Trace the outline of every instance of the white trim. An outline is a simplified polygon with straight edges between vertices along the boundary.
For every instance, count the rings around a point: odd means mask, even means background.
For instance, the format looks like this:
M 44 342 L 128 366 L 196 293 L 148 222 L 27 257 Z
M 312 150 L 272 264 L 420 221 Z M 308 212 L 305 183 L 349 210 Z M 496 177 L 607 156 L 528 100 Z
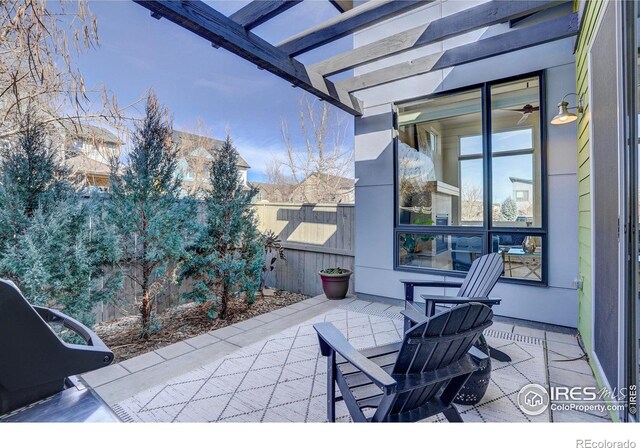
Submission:
M 598 357 L 594 350 L 593 352 L 592 361 L 593 361 L 593 365 L 596 369 L 597 373 L 602 380 L 603 381 L 603 385 L 607 390 L 612 391 L 614 390 L 608 380 L 604 372 Z M 617 410 L 616 414 L 620 421 L 624 421 L 625 411 Z
M 592 358 L 591 356 L 591 358 L 593 362 L 594 367 L 595 367 L 597 372 L 596 372 L 602 380 L 604 384 L 604 385 L 608 390 L 612 390 L 611 386 L 605 374 L 601 364 L 597 355 L 594 350 Z

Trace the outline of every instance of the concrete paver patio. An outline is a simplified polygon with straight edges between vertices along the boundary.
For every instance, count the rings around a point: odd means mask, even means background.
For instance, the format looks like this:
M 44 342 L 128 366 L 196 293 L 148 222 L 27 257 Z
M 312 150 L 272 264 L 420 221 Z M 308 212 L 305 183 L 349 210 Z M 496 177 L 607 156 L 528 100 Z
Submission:
M 401 307 L 349 298 L 341 301 L 331 301 L 318 296 L 285 308 L 196 337 L 84 375 L 84 380 L 97 391 L 124 421 L 174 422 L 255 421 L 325 421 L 326 360 L 319 355 L 317 337 L 312 326 L 314 322 L 331 321 L 358 349 L 398 341 L 402 330 Z M 558 385 L 595 385 L 595 380 L 574 335 L 542 330 L 497 319 L 485 333 L 490 345 L 501 349 L 512 357 L 512 363 L 493 361 L 491 384 L 485 397 L 477 406 L 459 406 L 464 421 L 488 422 L 511 421 L 578 421 L 601 422 L 610 421 L 607 413 L 570 411 L 554 412 L 550 410 L 536 417 L 526 416 L 516 405 L 516 396 L 521 387 L 530 383 Z M 338 420 L 349 421 L 348 413 L 342 405 L 337 407 Z

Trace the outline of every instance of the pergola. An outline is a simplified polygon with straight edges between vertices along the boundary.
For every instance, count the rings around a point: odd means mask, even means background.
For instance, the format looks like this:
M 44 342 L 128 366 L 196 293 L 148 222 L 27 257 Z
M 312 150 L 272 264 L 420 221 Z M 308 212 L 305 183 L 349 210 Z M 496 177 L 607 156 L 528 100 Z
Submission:
M 222 47 L 355 116 L 362 116 L 363 105 L 354 92 L 406 78 L 460 65 L 568 37 L 577 34 L 579 27 L 577 12 L 534 22 L 530 25 L 431 54 L 336 81 L 330 80 L 331 76 L 401 53 L 500 23 L 516 24 L 522 19 L 547 9 L 571 2 L 554 0 L 493 0 L 398 33 L 336 55 L 314 64 L 304 64 L 295 57 L 386 20 L 433 2 L 436 0 L 372 0 L 355 7 L 350 0 L 330 1 L 340 11 L 339 15 L 278 43 L 270 43 L 252 32 L 254 28 L 298 4 L 302 0 L 254 0 L 228 17 L 202 1 L 133 0 L 151 11 L 151 16 L 157 19 L 165 18 L 211 42 L 214 47 Z

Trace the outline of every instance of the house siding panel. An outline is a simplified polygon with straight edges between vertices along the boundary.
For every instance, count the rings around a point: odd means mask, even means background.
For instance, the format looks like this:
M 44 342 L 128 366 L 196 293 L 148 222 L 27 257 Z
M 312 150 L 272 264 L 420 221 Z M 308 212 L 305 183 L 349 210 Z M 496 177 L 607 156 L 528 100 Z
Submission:
M 578 38 L 576 57 L 576 86 L 578 95 L 582 96 L 585 106 L 585 110 L 578 120 L 578 177 L 579 181 L 578 190 L 580 198 L 579 203 L 579 229 L 578 233 L 579 247 L 578 255 L 579 259 L 579 275 L 583 280 L 584 287 L 578 293 L 579 304 L 578 327 L 587 351 L 592 353 L 592 298 L 590 285 L 592 281 L 591 266 L 592 251 L 591 238 L 591 181 L 590 174 L 591 170 L 590 157 L 590 114 L 588 108 L 589 90 L 588 81 L 588 66 L 587 62 L 588 50 L 594 35 L 595 26 L 602 11 L 603 1 L 599 0 L 591 0 L 586 4 L 582 26 Z

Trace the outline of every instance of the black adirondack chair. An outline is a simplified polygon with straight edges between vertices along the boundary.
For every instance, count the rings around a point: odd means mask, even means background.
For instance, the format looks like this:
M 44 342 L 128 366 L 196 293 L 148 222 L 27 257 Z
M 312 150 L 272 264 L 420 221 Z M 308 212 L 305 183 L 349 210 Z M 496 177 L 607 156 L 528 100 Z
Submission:
M 457 305 L 472 302 L 482 303 L 490 307 L 500 304 L 501 298 L 488 297 L 505 269 L 501 254 L 491 253 L 478 258 L 473 262 L 463 282 L 433 281 L 412 280 L 408 279 L 400 280 L 404 285 L 405 291 L 405 308 L 411 310 L 418 310 L 414 300 L 414 287 L 434 287 L 459 288 L 456 296 L 445 296 L 429 294 L 420 295 L 425 301 L 424 315 L 429 316 L 435 314 L 436 305 Z M 493 347 L 491 351 L 491 357 L 503 362 L 511 361 L 509 356 Z M 410 319 L 405 318 L 405 331 L 412 323 Z
M 406 332 L 402 342 L 361 351 L 355 350 L 332 323 L 317 323 L 314 327 L 319 337 L 321 354 L 327 357 L 327 417 L 330 422 L 335 422 L 335 403 L 340 400 L 344 401 L 353 420 L 357 422 L 414 422 L 441 413 L 451 422 L 463 421 L 453 402 L 458 393 L 472 373 L 488 362 L 488 357 L 472 346 L 485 328 L 491 325 L 493 314 L 488 306 L 478 303 L 467 303 L 450 309 L 429 318 L 407 311 L 409 317 L 420 320 Z M 376 409 L 371 417 L 365 417 L 364 409 Z M 335 384 L 341 391 L 341 397 L 336 397 Z M 473 356 L 469 355 L 470 350 L 475 351 Z
M 113 354 L 93 332 L 81 323 L 57 311 L 43 307 L 30 305 L 15 285 L 11 282 L 0 279 L 0 415 L 6 414 L 21 407 L 51 396 L 71 386 L 68 380 L 69 376 L 93 370 L 109 365 L 113 359 Z M 60 339 L 51 328 L 49 323 L 60 324 L 76 333 L 85 341 L 87 345 L 69 344 Z
M 405 310 L 419 316 L 418 304 L 414 302 L 414 287 L 436 287 L 459 288 L 457 296 L 444 296 L 429 294 L 420 294 L 424 301 L 424 310 L 422 314 L 428 316 L 435 314 L 437 305 L 453 306 L 465 303 L 473 302 L 482 303 L 490 307 L 500 304 L 501 298 L 488 297 L 504 270 L 504 264 L 501 255 L 497 253 L 485 255 L 474 260 L 463 282 L 433 281 L 401 280 L 405 288 Z M 454 401 L 459 404 L 476 404 L 481 400 L 488 388 L 491 374 L 491 363 L 489 362 L 482 368 L 475 372 Z M 476 344 L 477 348 L 491 357 L 502 362 L 510 362 L 511 358 L 504 352 L 488 345 L 484 336 L 480 336 Z M 415 320 L 409 319 L 405 314 L 405 329 L 410 327 Z

